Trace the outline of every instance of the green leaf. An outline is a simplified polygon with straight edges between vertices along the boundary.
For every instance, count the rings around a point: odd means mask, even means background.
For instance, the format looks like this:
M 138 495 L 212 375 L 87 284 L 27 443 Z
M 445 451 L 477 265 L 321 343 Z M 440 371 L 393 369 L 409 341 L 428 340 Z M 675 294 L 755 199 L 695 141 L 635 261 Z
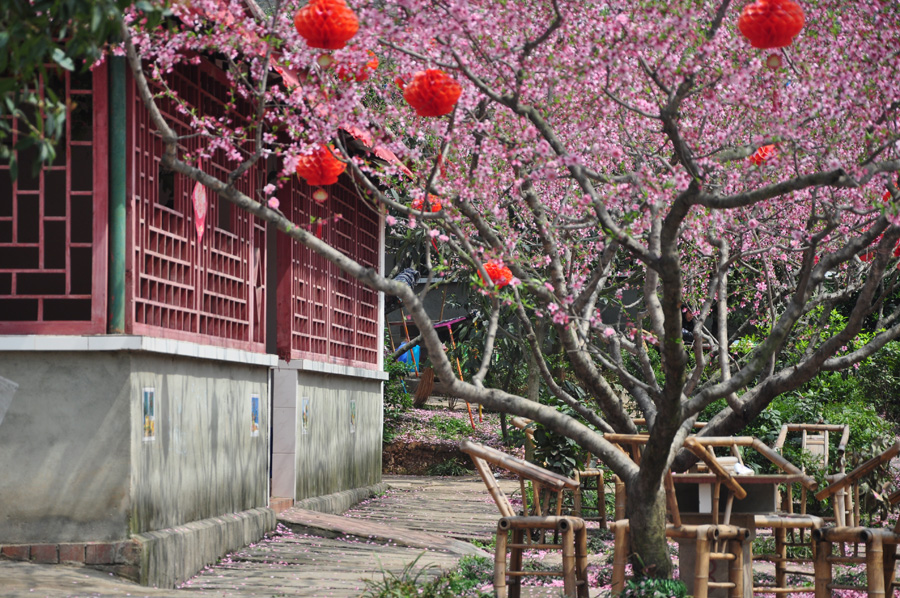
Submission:
M 54 48 L 52 55 L 52 59 L 61 67 L 69 71 L 74 71 L 75 65 L 71 58 L 60 48 Z

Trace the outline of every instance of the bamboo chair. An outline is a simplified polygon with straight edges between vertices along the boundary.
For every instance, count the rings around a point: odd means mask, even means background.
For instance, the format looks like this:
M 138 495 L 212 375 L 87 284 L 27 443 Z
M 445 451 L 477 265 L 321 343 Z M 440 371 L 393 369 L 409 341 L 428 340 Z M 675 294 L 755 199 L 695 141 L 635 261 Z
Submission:
M 801 448 L 814 455 L 822 458 L 825 477 L 829 484 L 839 479 L 845 472 L 845 454 L 850 432 L 849 425 L 825 424 L 784 424 L 775 443 L 775 450 L 781 455 L 788 433 L 801 432 Z M 834 518 L 826 518 L 827 521 L 833 520 L 837 526 L 859 525 L 859 486 L 855 485 L 847 489 L 843 488 L 834 495 Z M 834 466 L 834 471 L 830 471 L 830 433 L 838 433 L 842 434 L 836 448 L 837 462 Z M 788 513 L 794 513 L 793 485 L 787 485 L 782 509 Z M 801 485 L 799 505 L 799 513 L 805 515 L 807 511 L 807 488 Z M 801 542 L 804 536 L 801 531 Z
M 831 595 L 831 591 L 837 589 L 865 590 L 869 598 L 882 598 L 893 595 L 897 554 L 897 546 L 900 541 L 900 522 L 891 530 L 853 526 L 836 526 L 815 530 L 812 535 L 816 546 L 815 572 L 816 580 L 816 598 L 824 598 Z M 849 473 L 842 476 L 816 494 L 816 499 L 823 500 L 857 483 L 880 466 L 900 455 L 900 440 L 885 451 L 862 464 Z M 835 563 L 846 564 L 866 564 L 866 588 L 833 584 L 832 568 Z M 889 499 L 892 505 L 900 502 L 900 492 L 894 492 Z M 842 547 L 839 555 L 832 554 L 835 543 Z M 845 547 L 852 546 L 852 554 L 847 554 Z M 860 546 L 864 547 L 864 554 L 860 554 Z
M 730 598 L 744 598 L 743 577 L 743 544 L 750 534 L 748 529 L 730 525 L 730 518 L 732 501 L 735 496 L 739 499 L 745 498 L 747 494 L 743 488 L 721 465 L 700 440 L 691 437 L 685 440 L 685 447 L 702 460 L 717 479 L 713 523 L 701 525 L 687 525 L 682 523 L 671 472 L 667 472 L 665 479 L 667 509 L 672 521 L 666 527 L 666 537 L 672 539 L 695 540 L 695 561 L 693 598 L 707 598 L 710 590 L 720 588 L 728 589 Z M 626 565 L 630 551 L 630 522 L 626 519 L 619 519 L 611 525 L 614 532 L 614 559 L 610 594 L 615 596 L 624 589 Z M 717 561 L 729 562 L 729 580 L 725 582 L 710 581 L 710 564 Z M 634 446 L 647 441 L 648 435 L 633 435 L 605 434 L 613 441 Z M 723 485 L 729 490 L 723 523 L 718 523 L 718 490 Z M 624 496 L 624 484 L 617 480 L 617 513 L 619 509 L 619 496 Z
M 497 528 L 495 556 L 494 589 L 496 598 L 519 598 L 521 594 L 521 579 L 525 576 L 559 576 L 563 578 L 565 596 L 572 598 L 589 598 L 589 591 L 587 577 L 587 536 L 584 521 L 576 517 L 565 517 L 558 515 L 562 505 L 562 492 L 577 488 L 576 482 L 527 462 L 507 455 L 497 450 L 464 439 L 460 444 L 460 449 L 469 455 L 502 515 Z M 523 488 L 525 480 L 536 483 L 544 494 L 556 493 L 557 514 L 553 516 L 518 516 L 488 467 L 489 463 L 507 470 L 517 475 Z M 562 569 L 553 571 L 522 571 L 524 550 L 560 550 L 562 554 Z M 545 540 L 546 532 L 552 530 L 559 541 L 550 543 Z M 530 542 L 533 530 L 540 531 L 541 540 L 537 542 Z M 535 502 L 540 504 L 540 497 L 535 494 Z

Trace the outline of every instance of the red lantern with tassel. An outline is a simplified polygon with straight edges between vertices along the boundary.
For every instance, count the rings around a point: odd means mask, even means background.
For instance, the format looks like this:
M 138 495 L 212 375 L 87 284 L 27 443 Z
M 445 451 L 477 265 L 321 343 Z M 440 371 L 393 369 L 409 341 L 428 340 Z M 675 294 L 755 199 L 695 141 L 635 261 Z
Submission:
M 758 0 L 745 6 L 738 21 L 738 27 L 740 31 L 750 42 L 753 47 L 763 49 L 784 47 L 792 44 L 794 38 L 801 30 L 805 22 L 804 12 L 800 6 L 791 0 Z
M 463 90 L 457 81 L 442 71 L 437 69 L 416 72 L 412 79 L 404 88 L 404 98 L 409 105 L 414 108 L 418 116 L 435 117 L 446 115 L 452 111 Z
M 438 212 L 442 210 L 442 205 L 437 197 L 431 194 L 430 193 L 428 197 L 431 208 L 431 212 Z M 422 198 L 418 198 L 413 200 L 411 204 L 412 209 L 420 211 L 424 209 L 424 201 Z
M 355 14 L 346 4 L 343 0 L 310 0 L 308 4 L 299 10 L 294 17 L 294 22 L 297 32 L 306 40 L 309 47 L 334 50 L 343 48 L 350 39 L 355 36 L 359 28 L 359 24 Z
M 757 166 L 759 166 L 776 155 L 775 145 L 767 145 L 759 147 L 754 154 L 749 157 L 749 160 Z
M 301 156 L 296 168 L 297 175 L 304 179 L 311 186 L 331 185 L 337 182 L 339 176 L 346 168 L 346 164 L 337 159 L 333 154 L 333 150 L 321 144 L 312 153 Z

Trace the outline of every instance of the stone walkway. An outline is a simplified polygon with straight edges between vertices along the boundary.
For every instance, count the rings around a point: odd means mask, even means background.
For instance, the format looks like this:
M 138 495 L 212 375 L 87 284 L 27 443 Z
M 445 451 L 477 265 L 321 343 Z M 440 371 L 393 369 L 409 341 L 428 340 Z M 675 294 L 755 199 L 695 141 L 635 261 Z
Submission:
M 366 589 L 363 579 L 380 579 L 385 572 L 398 574 L 410 563 L 418 559 L 416 567 L 428 566 L 431 574 L 455 567 L 462 554 L 478 553 L 478 549 L 459 540 L 479 540 L 487 543 L 492 538 L 499 514 L 479 478 L 430 478 L 386 477 L 393 490 L 383 496 L 366 502 L 339 517 L 291 509 L 280 515 L 278 532 L 259 542 L 227 556 L 175 590 L 145 588 L 94 570 L 60 565 L 50 566 L 0 560 L 0 597 L 45 596 L 55 598 L 133 596 L 169 596 L 177 598 L 241 598 L 264 597 L 356 598 Z M 547 588 L 523 591 L 523 596 L 559 596 L 559 590 Z M 510 493 L 519 488 L 516 482 L 502 482 L 505 492 Z

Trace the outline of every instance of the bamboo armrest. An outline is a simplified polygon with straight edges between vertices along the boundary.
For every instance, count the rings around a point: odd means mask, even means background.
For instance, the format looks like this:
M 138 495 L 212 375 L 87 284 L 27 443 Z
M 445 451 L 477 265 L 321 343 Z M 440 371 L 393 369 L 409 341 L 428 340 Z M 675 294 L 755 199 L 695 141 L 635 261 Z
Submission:
M 870 459 L 856 468 L 845 476 L 822 490 L 815 495 L 817 500 L 821 500 L 836 493 L 836 492 L 853 484 L 870 473 L 877 467 L 897 456 L 900 452 L 900 440 L 880 454 Z
M 529 419 L 517 416 L 510 419 L 510 423 L 519 430 L 524 430 L 534 421 Z
M 557 492 L 567 488 L 574 490 L 579 487 L 579 483 L 571 479 L 547 470 L 535 465 L 508 455 L 498 450 L 463 439 L 460 443 L 460 449 L 471 456 L 480 458 L 496 466 L 501 467 L 532 482 L 536 482 Z
M 738 500 L 746 498 L 747 494 L 746 490 L 735 480 L 696 438 L 689 437 L 684 441 L 684 446 L 704 462 L 709 468 L 712 473 L 716 475 L 717 480 L 725 485 L 733 494 Z
M 799 480 L 802 485 L 810 491 L 814 491 L 818 488 L 818 484 L 815 479 L 807 475 L 797 467 L 788 461 L 781 455 L 758 439 L 753 437 L 695 437 L 697 441 L 706 446 L 736 446 L 751 447 L 764 456 L 783 471 L 789 474 L 800 476 Z

